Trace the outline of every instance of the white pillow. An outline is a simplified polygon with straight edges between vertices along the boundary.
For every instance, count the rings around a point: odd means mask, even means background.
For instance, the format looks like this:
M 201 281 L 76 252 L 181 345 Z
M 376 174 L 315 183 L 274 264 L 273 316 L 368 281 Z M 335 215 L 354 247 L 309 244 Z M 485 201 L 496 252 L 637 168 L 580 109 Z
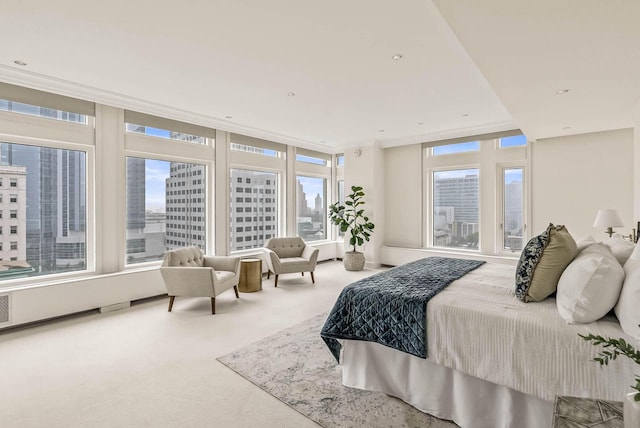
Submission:
M 611 252 L 608 246 L 602 243 L 597 243 L 591 245 L 578 254 L 574 260 L 569 264 L 562 274 L 558 283 L 556 301 L 559 313 L 569 324 L 580 323 L 587 323 L 595 321 L 601 318 L 614 308 L 619 298 L 621 289 L 625 274 L 623 269 Z
M 589 246 L 597 242 L 595 240 L 591 235 L 588 235 L 576 241 L 577 249 L 578 253 L 580 252 Z
M 624 271 L 626 275 L 623 285 L 619 300 L 614 310 L 617 317 L 624 332 L 633 337 L 640 343 L 640 259 L 630 258 L 624 266 Z M 640 251 L 634 251 L 634 257 L 637 252 L 640 256 Z
M 620 264 L 620 265 L 624 265 L 631 255 L 635 249 L 635 245 L 631 242 L 624 239 L 620 235 L 615 235 L 603 241 L 603 242 L 610 247 L 613 254 Z
M 640 245 L 635 245 L 635 247 L 630 257 L 629 256 L 629 260 L 640 260 Z

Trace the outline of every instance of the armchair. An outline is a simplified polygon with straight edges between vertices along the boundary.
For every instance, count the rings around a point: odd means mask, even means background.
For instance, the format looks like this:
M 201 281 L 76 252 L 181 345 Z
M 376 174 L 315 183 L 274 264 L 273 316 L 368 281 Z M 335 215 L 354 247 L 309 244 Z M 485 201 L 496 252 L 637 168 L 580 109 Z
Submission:
M 266 261 L 268 269 L 268 280 L 272 271 L 275 275 L 275 287 L 277 287 L 279 274 L 301 272 L 304 277 L 304 272 L 310 272 L 312 283 L 315 283 L 314 274 L 319 250 L 308 245 L 299 237 L 285 237 L 281 238 L 272 238 L 267 241 L 264 248 Z
M 211 312 L 215 315 L 215 297 L 233 287 L 237 298 L 239 298 L 237 287 L 240 275 L 240 257 L 214 256 L 205 256 L 198 247 L 187 247 L 166 252 L 160 271 L 170 298 L 168 312 L 172 311 L 175 296 L 206 297 L 211 297 Z

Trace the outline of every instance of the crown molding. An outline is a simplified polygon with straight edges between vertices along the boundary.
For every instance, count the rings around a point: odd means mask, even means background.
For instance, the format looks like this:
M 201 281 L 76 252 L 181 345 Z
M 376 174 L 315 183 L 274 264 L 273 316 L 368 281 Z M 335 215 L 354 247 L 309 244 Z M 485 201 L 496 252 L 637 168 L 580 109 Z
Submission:
M 380 147 L 386 148 L 437 141 L 458 138 L 470 137 L 475 135 L 479 135 L 518 129 L 518 127 L 513 120 L 480 125 L 472 127 L 460 128 L 454 130 L 450 130 L 394 139 L 380 140 L 379 143 Z
M 0 64 L 0 78 L 3 82 L 71 97 L 85 100 L 118 108 L 126 109 L 217 129 L 223 131 L 236 133 L 289 145 L 327 153 L 339 153 L 336 148 L 277 133 L 262 129 L 240 124 L 194 112 L 160 104 L 114 92 L 101 89 L 86 85 L 52 77 Z

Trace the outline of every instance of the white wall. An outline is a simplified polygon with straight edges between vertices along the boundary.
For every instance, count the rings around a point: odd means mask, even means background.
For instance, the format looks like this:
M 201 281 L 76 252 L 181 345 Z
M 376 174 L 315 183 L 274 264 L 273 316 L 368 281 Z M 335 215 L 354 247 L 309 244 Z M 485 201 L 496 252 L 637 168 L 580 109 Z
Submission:
M 543 231 L 550 223 L 566 225 L 570 233 L 577 239 L 591 233 L 598 241 L 607 237 L 603 230 L 592 227 L 598 208 L 612 208 L 618 211 L 626 227 L 615 229 L 620 233 L 629 234 L 634 226 L 633 205 L 633 172 L 634 166 L 633 133 L 632 129 L 627 129 L 539 140 L 532 143 L 532 229 L 529 234 L 533 236 Z
M 422 245 L 423 228 L 422 209 L 423 182 L 422 175 L 422 149 L 421 144 L 384 149 L 386 178 L 384 183 L 386 203 L 386 214 L 384 243 L 388 246 L 395 246 L 417 248 Z
M 530 203 L 529 236 L 533 236 L 544 230 L 550 222 L 557 224 L 565 224 L 576 239 L 589 234 L 603 241 L 607 236 L 603 230 L 592 227 L 598 208 L 616 208 L 626 226 L 615 231 L 628 235 L 640 217 L 640 174 L 636 175 L 635 189 L 637 212 L 633 215 L 634 185 L 634 155 L 637 160 L 635 164 L 640 166 L 640 115 L 639 111 L 635 136 L 636 149 L 634 152 L 634 131 L 629 129 L 546 139 L 531 143 L 528 167 L 530 171 Z M 385 197 L 387 201 L 384 245 L 381 250 L 380 263 L 395 265 L 400 262 L 448 252 L 423 249 L 406 251 L 422 245 L 424 217 L 423 166 L 421 162 L 421 145 L 408 146 L 385 149 Z M 494 182 L 482 188 L 483 215 L 487 206 L 497 203 L 493 194 Z M 502 260 L 501 256 L 493 256 L 489 250 L 487 259 Z M 485 218 L 493 219 L 492 206 Z M 489 192 L 489 199 L 483 196 Z M 510 159 L 497 159 L 504 162 Z
M 345 151 L 345 194 L 349 195 L 351 186 L 362 186 L 365 193 L 365 214 L 375 226 L 370 242 L 364 244 L 364 248 L 358 248 L 358 252 L 364 250 L 367 266 L 376 266 L 380 264 L 380 249 L 384 243 L 385 233 L 385 218 L 387 207 L 385 200 L 385 171 L 384 150 L 375 146 L 361 147 L 357 155 L 355 149 Z M 345 245 L 346 252 L 353 250 L 348 245 L 348 235 Z
M 634 127 L 634 141 L 633 145 L 634 149 L 633 161 L 633 165 L 638 167 L 634 168 L 633 188 L 634 192 L 633 196 L 634 204 L 633 214 L 637 226 L 637 221 L 640 221 L 640 102 L 639 100 L 635 107 L 633 115 Z

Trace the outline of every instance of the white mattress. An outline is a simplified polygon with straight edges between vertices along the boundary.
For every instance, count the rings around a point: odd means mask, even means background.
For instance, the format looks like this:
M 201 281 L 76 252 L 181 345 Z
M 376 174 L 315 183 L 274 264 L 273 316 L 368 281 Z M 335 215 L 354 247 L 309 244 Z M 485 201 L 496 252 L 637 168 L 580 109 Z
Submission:
M 633 362 L 626 358 L 619 358 L 603 369 L 592 360 L 598 349 L 577 335 L 591 333 L 614 337 L 622 337 L 634 344 L 633 339 L 623 333 L 616 318 L 611 315 L 594 323 L 570 326 L 559 316 L 554 297 L 538 303 L 523 303 L 516 299 L 514 292 L 515 266 L 488 263 L 455 281 L 429 301 L 427 309 L 428 360 L 481 379 L 550 401 L 557 395 L 580 396 L 621 401 L 633 379 Z

